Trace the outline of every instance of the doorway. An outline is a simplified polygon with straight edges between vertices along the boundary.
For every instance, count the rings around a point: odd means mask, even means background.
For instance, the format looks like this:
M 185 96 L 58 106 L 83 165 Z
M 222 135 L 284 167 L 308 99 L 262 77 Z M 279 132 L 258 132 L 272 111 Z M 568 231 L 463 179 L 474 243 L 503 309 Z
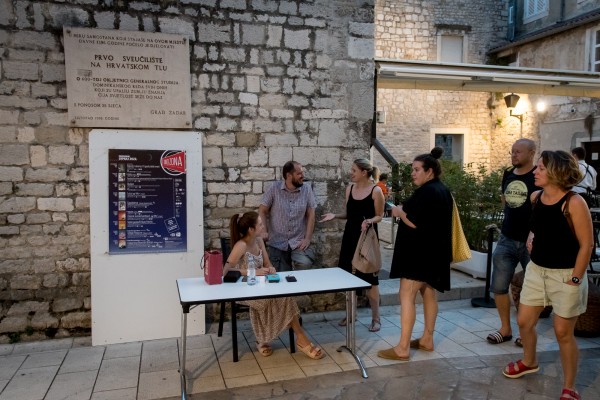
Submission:
M 448 160 L 455 161 L 461 163 L 464 161 L 464 134 L 453 134 L 441 133 L 439 134 L 435 134 L 435 146 L 441 147 L 444 151 L 442 158 L 444 160 Z
M 597 171 L 600 171 L 600 141 L 594 141 L 592 142 L 583 142 L 582 145 L 586 152 L 585 162 L 591 166 Z M 596 178 L 596 191 L 599 187 L 598 182 L 598 175 Z

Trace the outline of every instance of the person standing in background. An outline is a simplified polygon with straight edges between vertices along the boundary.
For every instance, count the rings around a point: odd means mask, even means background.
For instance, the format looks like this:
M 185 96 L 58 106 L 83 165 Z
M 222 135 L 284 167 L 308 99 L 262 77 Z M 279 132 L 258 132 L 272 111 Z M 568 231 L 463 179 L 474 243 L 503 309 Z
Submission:
M 577 161 L 579 169 L 583 177 L 581 181 L 571 189 L 583 197 L 589 207 L 593 206 L 592 200 L 590 194 L 590 192 L 596 189 L 597 184 L 596 180 L 597 172 L 593 167 L 585 162 L 586 152 L 583 147 L 576 147 L 570 151 Z
M 486 340 L 491 344 L 498 344 L 512 340 L 512 330 L 510 322 L 510 298 L 508 293 L 510 284 L 518 264 L 525 268 L 529 262 L 529 253 L 526 247 L 526 242 L 529 231 L 529 224 L 531 216 L 531 207 L 530 196 L 537 188 L 534 182 L 534 158 L 536 150 L 536 144 L 530 139 L 519 139 L 512 145 L 511 158 L 512 168 L 507 169 L 503 175 L 501 200 L 504 205 L 504 218 L 500 236 L 493 254 L 493 268 L 490 291 L 493 293 L 501 325 L 500 329 L 488 335 Z M 521 340 L 517 339 L 515 343 L 519 345 Z
M 377 234 L 377 224 L 382 220 L 384 211 L 384 197 L 381 189 L 371 181 L 378 173 L 378 169 L 365 159 L 356 159 L 352 165 L 350 173 L 351 184 L 347 187 L 345 192 L 346 206 L 345 212 L 340 214 L 326 213 L 319 222 L 330 221 L 334 219 L 346 219 L 339 259 L 338 266 L 362 279 L 373 286 L 365 291 L 372 311 L 372 320 L 368 331 L 375 332 L 380 331 L 381 325 L 379 311 L 379 302 L 380 298 L 378 274 L 366 274 L 354 269 L 352 265 L 353 256 L 362 232 L 372 225 Z M 348 322 L 344 318 L 338 325 L 345 326 Z
M 311 269 L 315 258 L 314 249 L 310 247 L 315 225 L 315 218 L 316 200 L 310 185 L 304 185 L 304 173 L 302 164 L 295 161 L 287 161 L 282 169 L 282 181 L 272 184 L 264 194 L 258 211 L 265 224 L 265 230 L 262 236 L 266 241 L 269 257 L 277 271 L 289 271 L 297 269 Z
M 379 351 L 377 355 L 382 358 L 403 361 L 410 360 L 410 348 L 432 352 L 434 348 L 434 333 L 438 310 L 436 291 L 450 290 L 450 264 L 452 260 L 452 221 L 453 199 L 449 190 L 440 180 L 442 170 L 439 160 L 444 150 L 437 146 L 429 153 L 416 156 L 412 164 L 412 179 L 417 188 L 405 203 L 392 208 L 392 215 L 399 219 L 398 228 L 389 278 L 400 278 L 399 296 L 401 307 L 400 321 L 401 325 L 400 339 L 397 345 L 389 349 Z M 418 293 L 422 294 L 424 311 L 424 331 L 421 337 L 411 341 L 412 332 L 416 319 L 416 297 Z

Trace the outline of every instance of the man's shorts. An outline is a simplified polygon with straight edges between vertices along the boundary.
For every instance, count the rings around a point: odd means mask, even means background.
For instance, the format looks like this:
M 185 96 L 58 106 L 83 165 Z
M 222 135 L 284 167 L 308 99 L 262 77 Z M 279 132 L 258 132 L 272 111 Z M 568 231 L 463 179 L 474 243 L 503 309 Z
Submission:
M 520 294 L 520 304 L 543 307 L 548 305 L 552 305 L 554 313 L 559 316 L 565 318 L 570 318 L 578 316 L 584 313 L 587 307 L 588 291 L 588 283 L 587 274 L 584 274 L 581 280 L 581 284 L 577 286 L 566 284 L 571 281 L 573 269 L 552 269 L 541 267 L 531 261 L 526 268 L 522 290 Z
M 311 269 L 315 258 L 313 247 L 309 247 L 304 250 L 297 249 L 293 250 L 281 250 L 267 245 L 269 256 L 271 262 L 278 272 L 282 272 L 296 270 Z
M 508 294 L 510 283 L 513 277 L 516 268 L 519 262 L 524 269 L 530 261 L 528 250 L 525 243 L 508 238 L 501 234 L 493 254 L 493 267 L 490 291 L 495 294 Z

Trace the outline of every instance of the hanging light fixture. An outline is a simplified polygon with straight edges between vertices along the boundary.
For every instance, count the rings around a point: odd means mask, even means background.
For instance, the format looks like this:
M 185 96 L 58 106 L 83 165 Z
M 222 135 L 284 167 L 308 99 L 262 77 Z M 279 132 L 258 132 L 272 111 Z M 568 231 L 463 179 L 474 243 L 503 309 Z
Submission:
M 523 119 L 523 115 L 521 114 L 517 115 L 512 113 L 517 104 L 520 98 L 521 97 L 516 94 L 512 93 L 504 97 L 505 102 L 511 116 L 518 118 L 522 125 Z

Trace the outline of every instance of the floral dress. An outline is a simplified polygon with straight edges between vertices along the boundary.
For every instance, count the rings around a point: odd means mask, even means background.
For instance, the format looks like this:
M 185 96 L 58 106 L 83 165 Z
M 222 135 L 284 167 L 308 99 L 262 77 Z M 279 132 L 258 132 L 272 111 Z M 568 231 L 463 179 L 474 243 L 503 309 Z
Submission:
M 250 319 L 257 342 L 262 343 L 266 343 L 270 342 L 279 336 L 279 334 L 288 329 L 291 322 L 295 316 L 299 315 L 297 304 L 293 297 L 285 297 L 283 298 L 277 298 L 242 301 L 238 303 L 250 306 Z M 262 249 L 257 256 L 247 251 L 240 260 L 237 267 L 240 269 L 248 269 L 248 261 L 253 261 L 258 269 L 262 268 L 263 262 Z

